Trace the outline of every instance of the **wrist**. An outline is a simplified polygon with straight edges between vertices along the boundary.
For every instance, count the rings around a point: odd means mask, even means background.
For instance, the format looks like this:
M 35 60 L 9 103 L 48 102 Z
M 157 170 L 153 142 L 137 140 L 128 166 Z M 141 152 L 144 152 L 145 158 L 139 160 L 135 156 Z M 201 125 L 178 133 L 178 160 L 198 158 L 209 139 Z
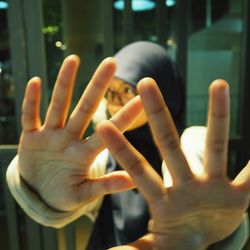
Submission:
M 200 250 L 204 250 L 207 248 L 204 246 L 202 246 L 201 240 L 197 237 L 191 237 L 189 236 L 180 238 L 179 236 L 175 238 L 172 234 L 167 235 L 163 235 L 150 233 L 127 245 L 114 247 L 109 249 L 110 250 L 181 250 L 185 249 Z
M 62 213 L 66 213 L 75 211 L 73 210 L 68 210 L 70 211 L 59 209 L 55 206 L 51 204 L 50 203 L 47 199 L 42 196 L 39 191 L 35 188 L 22 176 L 20 172 L 19 171 L 19 176 L 20 180 L 26 188 L 38 198 L 47 208 L 55 212 Z
M 173 234 L 166 235 L 162 235 L 154 234 L 153 239 L 154 245 L 151 250 L 181 250 L 186 249 L 199 250 L 205 250 L 206 248 L 205 243 L 204 245 L 203 241 L 199 235 L 189 235 L 191 234 L 177 236 L 176 238 Z
M 173 225 L 169 227 L 160 227 L 160 228 L 154 224 L 154 220 L 150 220 L 148 226 L 148 231 L 150 232 L 152 245 L 153 244 L 154 245 L 152 249 L 163 250 L 161 249 L 172 250 L 183 250 L 183 248 L 187 249 L 198 250 L 204 250 L 207 248 L 207 244 L 206 240 L 201 233 L 193 228 L 193 227 L 181 225 Z

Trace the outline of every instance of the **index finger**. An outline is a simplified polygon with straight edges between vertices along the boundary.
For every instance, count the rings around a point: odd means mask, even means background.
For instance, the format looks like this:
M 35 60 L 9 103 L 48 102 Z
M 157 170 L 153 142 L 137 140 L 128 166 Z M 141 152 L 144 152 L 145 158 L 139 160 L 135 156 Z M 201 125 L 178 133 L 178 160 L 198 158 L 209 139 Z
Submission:
M 109 85 L 112 78 L 113 78 L 116 67 L 115 60 L 112 58 L 105 58 L 98 67 L 89 83 L 86 88 L 77 105 L 72 113 L 66 126 L 66 132 L 76 137 L 81 138 L 81 137 L 88 125 L 93 115 L 104 95 Z
M 97 126 L 97 133 L 100 138 L 105 146 L 109 149 L 112 154 L 121 165 L 127 171 L 142 194 L 149 204 L 160 199 L 164 196 L 165 192 L 165 188 L 161 178 L 154 170 L 146 160 L 126 139 L 121 133 L 117 127 L 110 122 L 106 121 L 107 122 L 103 122 Z
M 226 174 L 227 160 L 227 154 L 229 134 L 229 88 L 227 83 L 223 80 L 216 80 L 211 84 L 210 89 L 210 101 L 209 108 L 207 129 L 206 144 L 204 162 L 204 167 L 206 172 L 211 176 L 223 176 Z
M 155 141 L 162 156 L 166 163 L 173 180 L 174 185 L 191 178 L 193 175 L 189 167 L 185 157 L 180 147 L 179 136 L 173 121 L 170 113 L 166 105 L 159 89 L 154 80 L 150 78 L 145 78 L 139 82 L 138 86 L 138 90 L 142 100 L 145 111 L 147 114 L 149 122 L 152 132 Z

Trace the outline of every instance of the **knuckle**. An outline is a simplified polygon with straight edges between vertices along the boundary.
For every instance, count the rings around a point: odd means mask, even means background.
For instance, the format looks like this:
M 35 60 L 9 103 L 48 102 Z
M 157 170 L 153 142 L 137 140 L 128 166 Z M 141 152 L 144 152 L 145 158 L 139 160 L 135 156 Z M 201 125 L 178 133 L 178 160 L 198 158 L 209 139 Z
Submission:
M 144 160 L 141 158 L 137 158 L 139 159 L 135 159 L 134 161 L 127 165 L 127 167 L 126 167 L 128 172 L 133 176 L 140 176 L 144 175 L 145 171 L 145 167 Z
M 217 153 L 221 153 L 225 151 L 227 147 L 227 140 L 223 139 L 215 139 L 211 141 L 211 149 L 212 151 Z
M 95 110 L 95 108 L 90 100 L 86 98 L 83 102 L 83 104 L 79 106 L 78 111 L 80 112 L 78 113 L 84 114 L 93 113 Z
M 52 107 L 51 107 L 55 112 L 59 112 L 62 108 L 63 104 L 64 106 L 63 102 L 58 99 L 54 99 L 52 103 Z
M 35 119 L 36 116 L 35 115 L 33 112 L 29 112 L 24 110 L 22 113 L 22 119 L 26 121 L 32 120 Z
M 74 138 L 78 136 L 78 133 L 76 129 L 70 128 L 68 128 L 64 131 L 67 133 L 65 133 L 67 137 L 72 138 Z
M 162 146 L 168 150 L 172 150 L 171 151 L 175 150 L 179 148 L 179 141 L 175 136 L 173 132 L 167 132 L 162 135 L 162 136 L 158 138 L 158 143 L 161 147 Z
M 91 155 L 96 155 L 98 149 L 97 146 L 90 143 L 87 143 L 87 140 L 85 140 L 85 145 L 88 151 L 88 154 Z
M 146 170 L 146 162 L 145 158 L 141 155 L 135 155 L 132 153 L 127 151 L 126 145 L 120 145 L 120 146 L 116 148 L 117 149 L 113 151 L 113 155 L 118 155 L 123 156 L 122 164 L 121 164 L 128 173 L 133 177 L 135 177 L 140 176 L 144 174 Z

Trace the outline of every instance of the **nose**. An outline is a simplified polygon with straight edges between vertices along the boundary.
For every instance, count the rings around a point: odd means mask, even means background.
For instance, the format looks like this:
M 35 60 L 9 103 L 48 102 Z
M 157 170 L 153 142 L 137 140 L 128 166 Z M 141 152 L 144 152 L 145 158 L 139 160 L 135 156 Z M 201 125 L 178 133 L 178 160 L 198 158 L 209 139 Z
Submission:
M 114 92 L 112 96 L 112 101 L 115 105 L 116 104 L 124 105 L 124 104 L 119 94 Z

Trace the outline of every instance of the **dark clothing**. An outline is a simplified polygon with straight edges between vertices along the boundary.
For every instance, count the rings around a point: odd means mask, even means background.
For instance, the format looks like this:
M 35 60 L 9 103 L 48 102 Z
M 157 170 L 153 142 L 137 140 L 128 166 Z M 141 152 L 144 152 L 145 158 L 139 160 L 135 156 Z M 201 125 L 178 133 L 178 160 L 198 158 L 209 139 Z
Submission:
M 140 194 L 136 189 L 131 190 L 119 193 L 109 195 L 105 195 L 103 203 L 96 221 L 94 225 L 93 231 L 88 245 L 88 250 L 102 250 L 110 248 L 110 247 L 125 244 L 133 241 L 146 234 L 147 230 L 147 226 L 149 218 L 149 214 L 147 206 Z M 108 165 L 108 173 L 120 169 L 120 168 L 112 157 L 111 154 Z

